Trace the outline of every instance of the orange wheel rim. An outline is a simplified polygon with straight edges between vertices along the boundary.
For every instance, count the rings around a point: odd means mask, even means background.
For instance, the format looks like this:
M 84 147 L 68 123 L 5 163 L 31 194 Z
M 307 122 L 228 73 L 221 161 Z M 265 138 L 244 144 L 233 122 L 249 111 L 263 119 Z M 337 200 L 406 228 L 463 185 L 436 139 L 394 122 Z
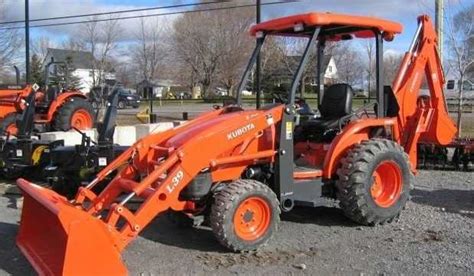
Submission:
M 234 216 L 234 226 L 235 232 L 238 237 L 243 240 L 249 241 L 253 241 L 258 239 L 262 237 L 267 231 L 269 227 L 271 219 L 271 209 L 268 203 L 264 199 L 257 197 L 249 197 L 240 204 L 236 210 Z
M 5 131 L 11 135 L 16 135 L 18 133 L 18 129 L 15 123 L 13 123 L 9 124 L 6 128 Z
M 74 112 L 71 118 L 71 126 L 81 130 L 86 129 L 92 128 L 93 126 L 93 121 L 91 115 L 88 111 L 83 109 L 79 109 Z
M 402 175 L 401 171 L 399 167 L 395 162 L 391 161 L 385 161 L 378 165 L 373 174 L 373 183 L 370 190 L 372 198 L 377 205 L 385 208 L 393 206 L 397 202 L 400 197 L 402 188 Z

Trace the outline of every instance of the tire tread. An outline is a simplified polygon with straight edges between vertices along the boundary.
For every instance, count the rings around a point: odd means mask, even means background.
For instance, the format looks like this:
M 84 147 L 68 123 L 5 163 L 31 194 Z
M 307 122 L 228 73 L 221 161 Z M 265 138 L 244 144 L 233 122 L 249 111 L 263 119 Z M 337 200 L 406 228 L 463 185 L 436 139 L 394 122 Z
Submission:
M 362 142 L 349 151 L 346 157 L 341 159 L 341 165 L 337 172 L 338 180 L 336 181 L 337 195 L 341 206 L 346 216 L 358 223 L 372 226 L 386 224 L 398 219 L 399 213 L 389 217 L 383 217 L 377 216 L 369 205 L 365 194 L 367 174 L 370 174 L 370 165 L 375 159 L 376 155 L 385 152 L 392 152 L 398 154 L 402 154 L 404 161 L 410 168 L 408 156 L 400 145 L 390 140 L 378 138 L 374 138 Z M 410 186 L 413 182 L 411 180 L 412 176 L 410 172 Z

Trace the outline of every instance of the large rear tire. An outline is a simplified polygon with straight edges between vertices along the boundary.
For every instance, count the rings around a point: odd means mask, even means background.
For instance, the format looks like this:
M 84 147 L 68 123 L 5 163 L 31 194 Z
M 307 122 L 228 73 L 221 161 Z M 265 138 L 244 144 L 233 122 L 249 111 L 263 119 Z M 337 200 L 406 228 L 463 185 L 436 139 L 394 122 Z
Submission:
M 279 204 L 276 196 L 270 188 L 262 183 L 254 180 L 242 179 L 226 185 L 214 195 L 215 199 L 211 209 L 210 225 L 218 241 L 224 246 L 234 251 L 245 251 L 254 250 L 264 245 L 271 237 L 273 233 L 277 230 L 280 219 L 280 213 Z
M 84 99 L 80 98 L 72 98 L 61 106 L 55 116 L 53 120 L 53 129 L 60 131 L 66 131 L 71 129 L 74 127 L 81 130 L 89 129 L 94 126 L 94 113 L 93 109 L 92 104 Z
M 0 134 L 2 134 L 6 132 L 10 134 L 11 135 L 16 135 L 18 131 L 18 129 L 16 125 L 16 122 L 19 116 L 17 113 L 10 113 L 2 119 L 0 121 Z
M 363 142 L 349 151 L 346 157 L 341 160 L 342 166 L 338 171 L 337 192 L 337 196 L 340 201 L 340 205 L 346 216 L 354 221 L 364 225 L 376 225 L 391 222 L 397 218 L 409 199 L 412 176 L 408 156 L 400 145 L 392 141 L 384 139 L 373 139 Z

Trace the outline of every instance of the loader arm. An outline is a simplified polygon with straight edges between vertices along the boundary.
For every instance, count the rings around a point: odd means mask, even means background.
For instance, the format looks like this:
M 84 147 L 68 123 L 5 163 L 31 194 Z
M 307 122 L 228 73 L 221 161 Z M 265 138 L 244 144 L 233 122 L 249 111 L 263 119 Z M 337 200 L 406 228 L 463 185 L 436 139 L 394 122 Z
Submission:
M 420 139 L 432 143 L 443 145 L 449 144 L 453 139 L 457 131 L 456 126 L 449 116 L 443 91 L 443 86 L 445 82 L 442 65 L 437 48 L 437 35 L 433 27 L 431 20 L 428 16 L 424 15 L 418 18 L 418 28 L 409 50 L 405 54 L 397 75 L 392 85 L 395 96 L 400 109 L 398 116 L 398 123 L 395 129 L 395 137 L 409 155 L 412 168 L 416 168 L 417 158 L 416 145 Z M 425 76 L 429 89 L 429 98 L 419 94 L 420 89 L 423 82 L 423 76 Z
M 234 169 L 233 173 L 228 173 L 225 179 L 217 179 L 220 174 L 213 175 L 213 182 L 230 181 L 239 178 L 246 166 L 260 161 L 271 160 L 275 154 L 273 136 L 264 133 L 273 131 L 274 123 L 269 124 L 267 119 L 270 115 L 277 123 L 284 107 L 280 106 L 269 111 L 233 112 L 215 117 L 207 122 L 194 123 L 185 129 L 175 131 L 173 135 L 165 134 L 147 138 L 141 143 L 134 146 L 136 154 L 131 161 L 107 187 L 99 196 L 90 198 L 82 198 L 75 204 L 88 205 L 87 212 L 95 216 L 108 208 L 112 209 L 105 221 L 110 227 L 115 228 L 119 218 L 129 222 L 115 232 L 116 246 L 122 250 L 139 233 L 139 229 L 143 229 L 155 216 L 168 209 L 183 210 L 187 203 L 179 199 L 180 192 L 203 170 L 218 171 L 230 167 Z M 133 214 L 123 207 L 127 200 L 135 196 L 141 197 L 145 200 L 139 209 Z M 148 175 L 139 181 L 132 180 L 138 177 L 137 172 L 149 171 Z M 121 204 L 116 204 L 116 198 L 122 194 L 128 194 Z M 93 204 L 83 204 L 90 200 Z M 153 139 L 154 143 L 147 144 Z
M 73 271 L 92 273 L 95 268 L 86 268 L 76 265 L 75 261 L 86 251 L 102 261 L 102 270 L 111 265 L 109 271 L 125 270 L 118 255 L 141 231 L 152 219 L 169 209 L 180 211 L 190 208 L 191 203 L 180 198 L 180 194 L 201 171 L 211 171 L 213 185 L 238 179 L 246 167 L 261 162 L 269 163 L 274 161 L 276 124 L 280 122 L 284 106 L 280 105 L 268 110 L 243 111 L 240 107 L 232 106 L 210 112 L 180 127 L 161 133 L 148 136 L 135 144 L 104 169 L 88 187 L 81 188 L 75 200 L 71 202 L 49 190 L 20 179 L 17 183 L 25 193 L 26 205 L 36 207 L 24 209 L 23 216 L 26 221 L 32 218 L 34 212 L 43 220 L 53 221 L 38 234 L 35 228 L 27 223 L 22 224 L 18 238 L 18 243 L 30 261 L 42 271 L 52 271 L 55 275 Z M 117 175 L 112 181 L 99 195 L 95 195 L 90 189 L 114 169 L 118 171 Z M 100 252 L 91 252 L 86 249 L 91 243 L 107 247 L 108 257 Z M 136 211 L 127 208 L 126 203 L 135 196 L 143 199 Z M 82 245 L 71 242 L 89 239 L 89 245 Z M 48 251 L 48 239 L 58 246 Z M 68 239 L 51 241 L 58 235 L 67 237 Z M 51 255 L 38 255 L 46 250 Z M 93 239 L 87 238 L 96 235 Z

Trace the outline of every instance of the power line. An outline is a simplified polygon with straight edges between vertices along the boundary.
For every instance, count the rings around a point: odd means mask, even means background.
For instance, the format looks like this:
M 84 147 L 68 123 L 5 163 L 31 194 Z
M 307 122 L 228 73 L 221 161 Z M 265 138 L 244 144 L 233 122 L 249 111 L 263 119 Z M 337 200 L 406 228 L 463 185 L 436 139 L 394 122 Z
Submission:
M 143 18 L 164 16 L 173 15 L 201 12 L 209 11 L 228 10 L 249 7 L 254 7 L 256 4 L 246 4 L 244 5 L 232 6 L 224 7 L 220 7 L 204 9 L 184 11 L 163 13 L 157 14 L 139 15 L 123 17 L 118 18 L 96 19 L 82 21 L 78 21 L 59 23 L 42 24 L 38 25 L 30 26 L 30 28 L 50 27 L 71 25 L 80 24 L 94 23 L 101 22 L 112 21 L 120 19 L 121 20 L 125 20 Z M 272 2 L 262 3 L 261 6 L 265 6 L 282 4 L 298 2 L 302 0 L 287 0 L 283 1 L 276 1 Z M 3 28 L 0 28 L 0 30 L 18 29 L 22 29 L 24 27 L 7 27 Z
M 225 2 L 230 2 L 233 0 L 226 0 L 222 1 L 211 1 L 199 3 L 183 4 L 164 6 L 146 8 L 134 9 L 116 11 L 96 13 L 65 16 L 53 17 L 47 18 L 31 19 L 30 22 L 38 22 L 56 20 L 68 19 L 86 17 L 102 16 L 107 15 L 119 14 L 137 12 L 149 11 L 156 10 L 167 9 L 178 8 L 198 6 L 203 5 L 207 5 Z M 0 26 L 1 25 L 24 23 L 24 20 L 15 20 L 17 21 L 0 22 Z

